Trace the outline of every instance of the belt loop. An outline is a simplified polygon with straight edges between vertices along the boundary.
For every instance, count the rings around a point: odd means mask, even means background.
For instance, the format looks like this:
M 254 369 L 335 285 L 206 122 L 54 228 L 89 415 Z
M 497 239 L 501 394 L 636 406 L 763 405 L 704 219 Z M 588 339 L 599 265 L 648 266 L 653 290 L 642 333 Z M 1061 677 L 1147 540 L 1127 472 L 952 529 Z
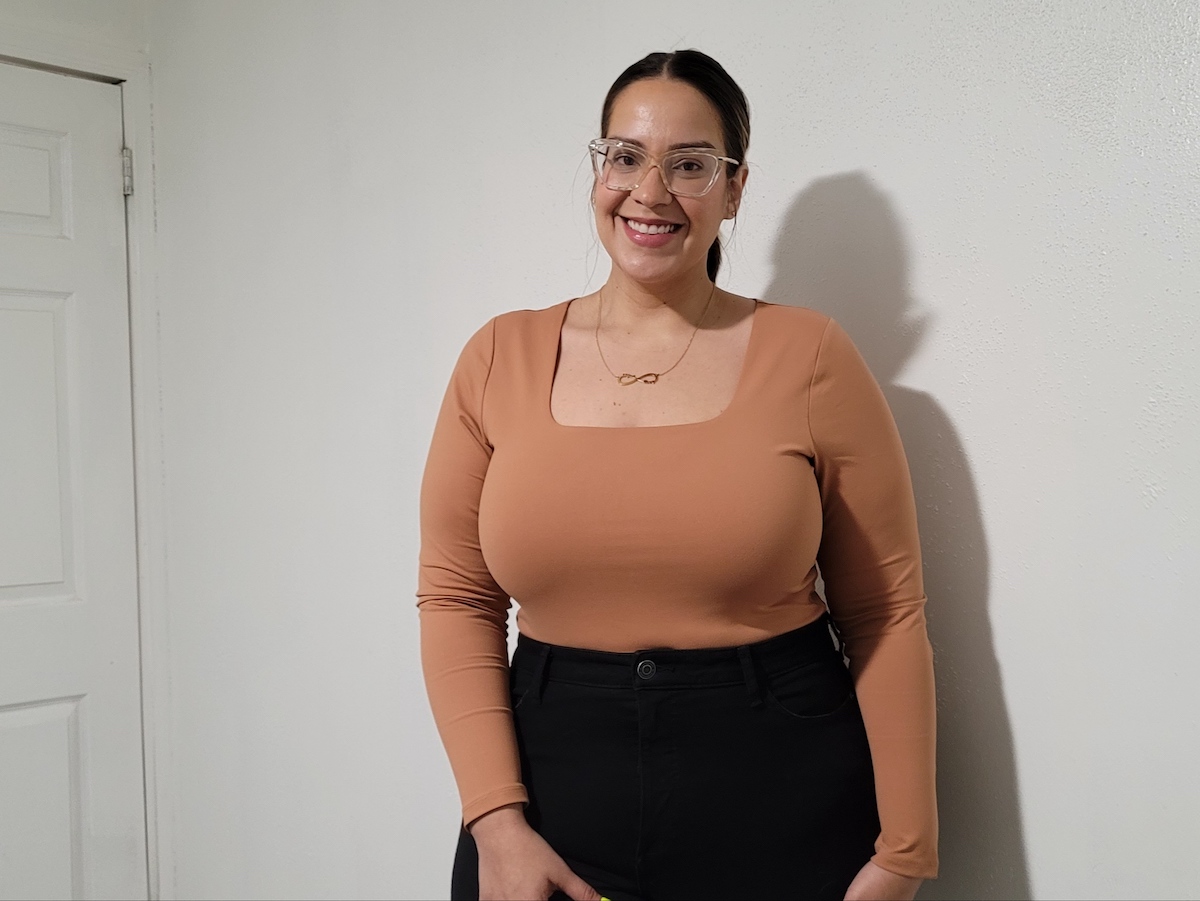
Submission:
M 550 654 L 550 645 L 544 644 L 540 650 L 538 660 L 535 666 L 533 677 L 533 682 L 531 689 L 534 693 L 535 699 L 541 702 L 543 686 L 545 679 L 546 667 Z
M 759 690 L 757 675 L 749 646 L 743 645 L 736 648 L 742 666 L 747 688 L 751 701 L 751 708 L 761 707 L 763 703 Z

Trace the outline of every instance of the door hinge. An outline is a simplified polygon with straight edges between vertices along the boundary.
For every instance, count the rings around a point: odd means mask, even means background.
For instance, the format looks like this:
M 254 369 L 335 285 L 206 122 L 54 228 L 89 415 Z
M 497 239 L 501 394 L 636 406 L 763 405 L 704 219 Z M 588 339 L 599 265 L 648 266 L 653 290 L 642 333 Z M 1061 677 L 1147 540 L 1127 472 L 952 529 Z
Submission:
M 128 196 L 133 194 L 133 166 L 132 151 L 129 147 L 122 148 L 123 172 L 123 195 Z

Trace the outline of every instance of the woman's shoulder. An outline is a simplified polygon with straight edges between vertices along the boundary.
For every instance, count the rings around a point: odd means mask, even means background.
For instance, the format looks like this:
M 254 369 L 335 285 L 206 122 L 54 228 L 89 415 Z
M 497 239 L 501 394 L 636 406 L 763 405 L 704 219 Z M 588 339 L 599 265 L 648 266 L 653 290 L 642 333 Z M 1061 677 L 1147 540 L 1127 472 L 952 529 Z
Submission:
M 543 328 L 552 323 L 560 322 L 571 300 L 565 300 L 548 307 L 519 309 L 498 313 L 483 321 L 475 330 L 470 340 L 475 341 L 483 339 L 490 341 L 501 333 L 508 335 L 519 334 Z
M 494 315 L 477 328 L 467 341 L 463 350 L 463 357 L 486 358 L 489 368 L 496 359 L 533 352 L 545 345 L 548 340 L 556 340 L 570 300 L 566 300 L 542 309 L 517 309 Z
M 776 326 L 780 328 L 789 328 L 808 333 L 822 333 L 833 320 L 829 315 L 807 307 L 759 300 L 762 310 L 766 312 Z
M 764 315 L 763 331 L 768 337 L 764 340 L 774 345 L 779 353 L 796 362 L 806 359 L 815 363 L 816 358 L 831 342 L 838 343 L 845 337 L 845 332 L 831 316 L 818 310 L 796 305 L 758 301 L 761 305 L 757 313 Z
M 567 299 L 544 308 L 531 308 L 511 310 L 494 315 L 481 326 L 477 333 L 486 333 L 497 343 L 515 341 L 519 342 L 532 336 L 540 336 L 548 330 L 557 331 L 561 326 L 564 315 L 571 300 Z
M 803 379 L 811 379 L 819 372 L 832 373 L 860 369 L 863 365 L 860 353 L 846 330 L 830 315 L 815 309 L 787 304 L 759 302 L 764 304 L 757 312 L 763 314 L 760 358 L 769 366 L 792 371 Z
M 573 298 L 557 302 L 550 306 L 542 308 L 524 308 L 512 310 L 498 314 L 492 318 L 494 322 L 513 328 L 529 328 L 561 319 Z

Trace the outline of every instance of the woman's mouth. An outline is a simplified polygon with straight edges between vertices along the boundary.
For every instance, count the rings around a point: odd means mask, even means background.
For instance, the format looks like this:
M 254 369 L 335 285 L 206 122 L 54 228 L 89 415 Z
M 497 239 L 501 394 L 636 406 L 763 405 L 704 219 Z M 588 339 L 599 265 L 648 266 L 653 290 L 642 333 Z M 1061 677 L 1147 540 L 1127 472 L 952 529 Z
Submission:
M 660 234 L 674 232 L 680 227 L 679 224 L 649 224 L 635 220 L 626 219 L 625 221 L 635 230 L 643 234 Z
M 637 245 L 645 247 L 659 247 L 669 243 L 674 235 L 682 229 L 682 224 L 676 223 L 649 223 L 618 217 L 622 221 L 626 235 Z

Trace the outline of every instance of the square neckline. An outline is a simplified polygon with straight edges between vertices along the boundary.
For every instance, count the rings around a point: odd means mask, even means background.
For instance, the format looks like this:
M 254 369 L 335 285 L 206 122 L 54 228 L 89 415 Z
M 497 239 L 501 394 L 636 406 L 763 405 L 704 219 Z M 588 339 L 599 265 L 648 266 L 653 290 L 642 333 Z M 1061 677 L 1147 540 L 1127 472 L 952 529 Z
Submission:
M 542 406 L 546 416 L 552 426 L 563 430 L 587 430 L 616 432 L 653 431 L 694 427 L 713 424 L 725 419 L 740 401 L 758 340 L 760 312 L 767 303 L 756 298 L 752 315 L 751 329 L 737 382 L 732 396 L 724 408 L 714 416 L 707 419 L 680 423 L 634 426 L 572 425 L 560 423 L 554 416 L 551 406 L 553 386 L 561 354 L 562 332 L 570 305 L 580 298 L 576 297 L 562 303 L 562 309 L 558 322 L 553 330 L 554 338 L 553 352 L 550 357 L 549 376 L 547 380 Z

